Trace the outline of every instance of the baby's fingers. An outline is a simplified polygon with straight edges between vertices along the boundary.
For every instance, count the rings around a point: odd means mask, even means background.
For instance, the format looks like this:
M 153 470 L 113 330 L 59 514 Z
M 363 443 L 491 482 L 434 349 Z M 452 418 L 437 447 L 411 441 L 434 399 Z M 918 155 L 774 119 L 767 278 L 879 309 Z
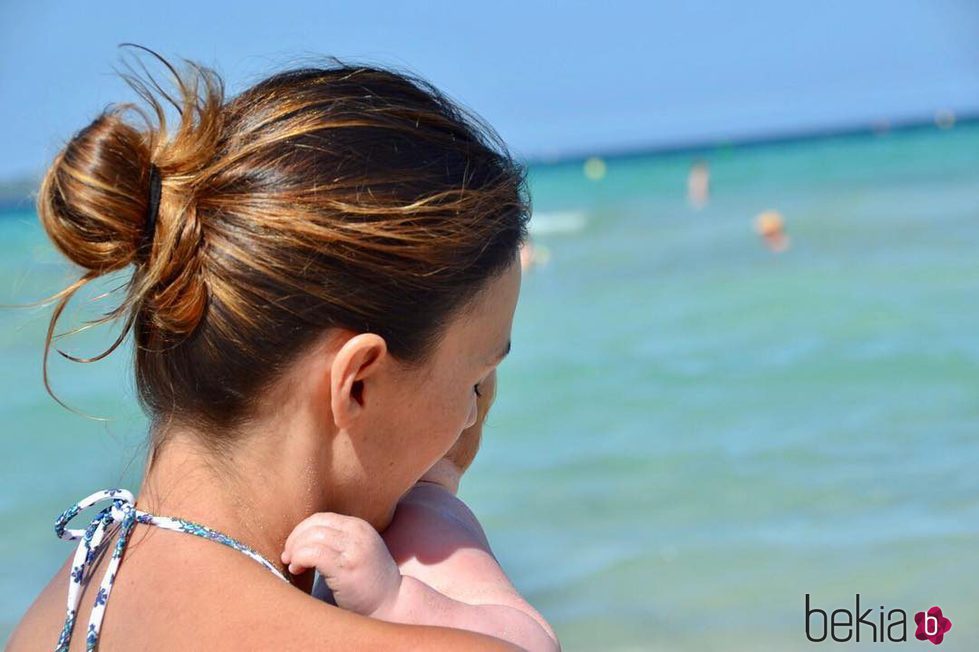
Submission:
M 322 512 L 320 513 L 315 513 L 306 518 L 293 528 L 285 543 L 284 547 L 285 551 L 294 546 L 293 542 L 297 539 L 305 535 L 309 530 L 322 527 L 329 528 L 339 531 L 345 531 L 349 529 L 351 520 L 360 520 L 349 517 L 329 512 Z
M 334 574 L 339 566 L 341 552 L 326 544 L 304 543 L 291 552 L 288 563 L 288 569 L 291 574 L 297 575 L 315 567 L 323 576 L 329 576 Z
M 323 546 L 338 551 L 342 549 L 346 543 L 347 536 L 343 531 L 326 526 L 312 525 L 300 530 L 294 531 L 287 540 L 280 558 L 285 563 L 289 563 L 292 559 L 296 550 L 301 548 Z

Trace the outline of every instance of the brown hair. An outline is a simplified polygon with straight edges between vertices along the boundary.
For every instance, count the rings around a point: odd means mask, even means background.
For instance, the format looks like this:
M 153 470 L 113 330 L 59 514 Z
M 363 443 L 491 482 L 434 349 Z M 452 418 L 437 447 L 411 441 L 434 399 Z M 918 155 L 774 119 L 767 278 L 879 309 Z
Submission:
M 262 391 L 271 387 L 301 351 L 326 329 L 337 327 L 382 335 L 392 356 L 409 365 L 428 360 L 451 316 L 468 305 L 485 283 L 512 263 L 526 235 L 529 212 L 525 168 L 514 161 L 492 129 L 417 76 L 378 67 L 344 64 L 332 58 L 327 66 L 291 70 L 273 75 L 226 102 L 220 77 L 211 70 L 188 61 L 181 72 L 147 49 L 173 74 L 176 97 L 146 75 L 122 75 L 152 109 L 153 119 L 135 104 L 112 105 L 70 140 L 46 172 L 38 197 L 38 214 L 50 238 L 62 253 L 86 270 L 79 280 L 47 300 L 59 299 L 51 319 L 44 354 L 44 381 L 48 391 L 47 358 L 55 325 L 71 295 L 98 276 L 135 265 L 120 306 L 95 323 L 126 317 L 121 336 L 102 354 L 79 362 L 101 360 L 134 331 L 136 384 L 140 403 L 153 420 L 177 420 L 226 440 L 255 414 Z M 158 167 L 162 188 L 151 248 L 140 248 L 151 192 L 150 165 Z M 163 99 L 177 109 L 180 124 L 170 133 Z M 125 120 L 129 112 L 143 118 L 138 125 Z

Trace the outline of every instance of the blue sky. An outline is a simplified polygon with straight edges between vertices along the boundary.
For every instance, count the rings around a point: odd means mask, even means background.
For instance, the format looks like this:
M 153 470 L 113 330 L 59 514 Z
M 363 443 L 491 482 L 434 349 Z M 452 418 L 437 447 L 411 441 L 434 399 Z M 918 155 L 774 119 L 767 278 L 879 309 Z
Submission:
M 928 119 L 937 109 L 979 113 L 979 3 L 974 0 L 736 0 L 681 0 L 637 2 L 387 2 L 269 1 L 144 3 L 103 0 L 96 2 L 0 2 L 0 178 L 39 172 L 69 135 L 86 124 L 106 104 L 134 97 L 112 73 L 120 61 L 119 42 L 135 41 L 169 56 L 190 58 L 218 68 L 233 92 L 279 68 L 318 54 L 404 67 L 422 75 L 492 123 L 520 157 L 538 158 L 863 124 L 880 120 Z

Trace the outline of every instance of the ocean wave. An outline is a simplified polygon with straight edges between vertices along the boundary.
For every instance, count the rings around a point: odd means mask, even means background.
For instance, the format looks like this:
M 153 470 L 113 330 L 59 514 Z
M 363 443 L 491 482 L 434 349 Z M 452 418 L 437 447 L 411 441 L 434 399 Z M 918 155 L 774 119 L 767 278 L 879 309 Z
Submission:
M 552 211 L 548 212 L 534 212 L 528 226 L 531 235 L 541 235 L 574 233 L 582 231 L 587 224 L 587 214 L 582 211 Z

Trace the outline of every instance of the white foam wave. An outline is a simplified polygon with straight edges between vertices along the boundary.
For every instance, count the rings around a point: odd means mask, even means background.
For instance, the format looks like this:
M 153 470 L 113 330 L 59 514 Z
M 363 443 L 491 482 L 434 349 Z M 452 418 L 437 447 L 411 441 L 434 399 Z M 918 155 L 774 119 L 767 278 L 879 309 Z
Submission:
M 534 212 L 528 226 L 529 230 L 532 235 L 563 234 L 580 232 L 587 225 L 587 215 L 581 211 L 553 211 L 551 212 Z

